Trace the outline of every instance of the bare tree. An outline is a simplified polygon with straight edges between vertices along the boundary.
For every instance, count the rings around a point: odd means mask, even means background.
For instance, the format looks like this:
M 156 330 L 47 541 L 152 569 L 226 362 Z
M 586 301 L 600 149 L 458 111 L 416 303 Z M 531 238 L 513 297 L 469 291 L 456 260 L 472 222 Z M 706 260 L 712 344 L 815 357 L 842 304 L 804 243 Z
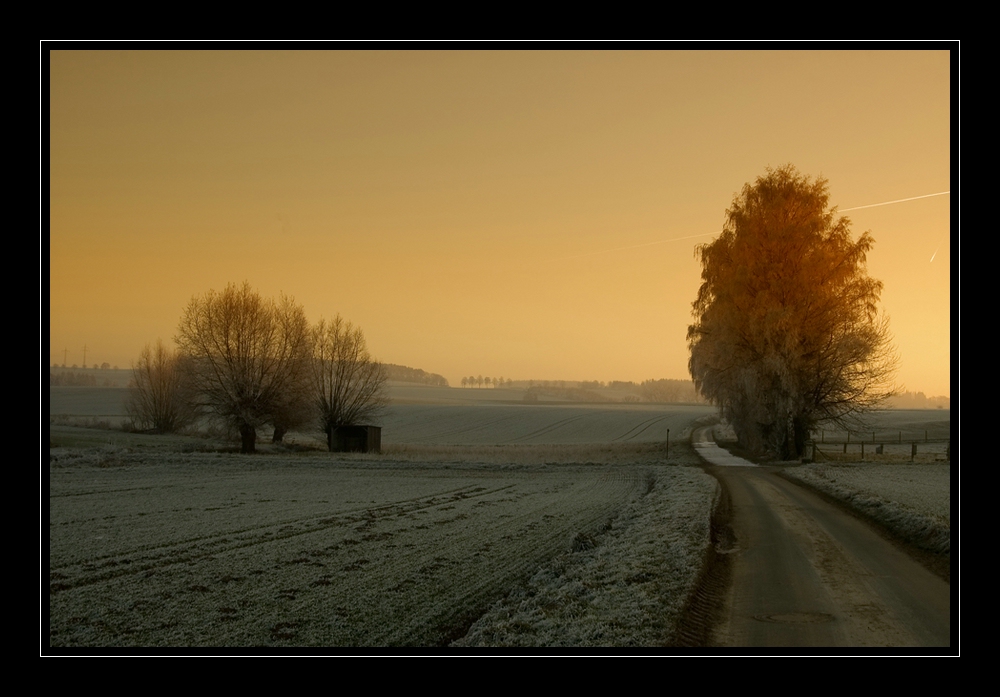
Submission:
M 717 405 L 731 422 L 743 447 L 760 452 L 770 451 L 783 459 L 800 455 L 810 429 L 823 420 L 840 423 L 878 407 L 896 390 L 891 381 L 897 360 L 886 320 L 877 309 L 882 283 L 867 276 L 866 256 L 874 241 L 867 231 L 854 242 L 847 218 L 835 216 L 836 209 L 829 209 L 826 180 L 811 181 L 789 165 L 769 172 L 735 197 L 722 234 L 714 241 L 699 248 L 703 281 L 693 306 L 695 323 L 689 327 L 690 371 L 698 390 Z
M 141 352 L 138 361 L 132 364 L 132 376 L 129 384 L 126 410 L 131 427 L 136 430 L 170 433 L 189 425 L 196 419 L 196 413 L 189 395 L 185 393 L 179 356 L 164 346 L 162 340 L 158 340 L 155 346 L 146 345 Z
M 308 326 L 302 307 L 286 296 L 276 302 L 262 297 L 245 282 L 240 286 L 231 284 L 222 292 L 210 291 L 203 296 L 193 298 L 182 316 L 176 341 L 185 359 L 186 373 L 193 391 L 210 415 L 240 433 L 242 453 L 255 453 L 257 428 L 280 422 L 307 397 L 309 358 Z
M 334 451 L 336 430 L 344 426 L 359 425 L 378 418 L 389 404 L 386 389 L 387 374 L 383 365 L 373 359 L 369 353 L 362 330 L 337 315 L 331 322 L 321 320 L 312 331 L 313 372 L 313 390 L 319 408 L 321 427 L 326 434 L 329 449 Z

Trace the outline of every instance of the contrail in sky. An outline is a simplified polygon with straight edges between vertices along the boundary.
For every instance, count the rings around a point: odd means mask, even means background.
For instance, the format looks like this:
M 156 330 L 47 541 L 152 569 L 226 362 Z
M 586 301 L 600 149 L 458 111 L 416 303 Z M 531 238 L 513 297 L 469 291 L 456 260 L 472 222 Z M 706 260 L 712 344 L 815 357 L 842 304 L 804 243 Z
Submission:
M 873 204 L 838 210 L 838 212 L 843 212 L 892 204 L 943 195 L 950 194 L 950 191 L 944 191 L 935 193 L 912 197 Z
M 553 260 L 562 260 L 597 254 L 607 253 L 632 249 L 707 236 L 720 234 L 720 232 L 706 233 L 655 241 L 628 246 L 598 250 L 560 257 Z M 931 197 L 949 194 L 951 190 L 872 204 L 844 209 L 838 209 L 838 213 L 843 212 L 887 205 L 910 201 Z

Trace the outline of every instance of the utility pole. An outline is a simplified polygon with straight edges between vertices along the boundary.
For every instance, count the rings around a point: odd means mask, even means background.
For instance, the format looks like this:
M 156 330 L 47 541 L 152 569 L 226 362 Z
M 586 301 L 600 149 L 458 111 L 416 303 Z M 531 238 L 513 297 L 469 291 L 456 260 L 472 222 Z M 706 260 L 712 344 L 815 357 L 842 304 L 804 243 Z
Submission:
M 66 365 L 67 356 L 68 352 L 68 349 L 64 348 L 64 354 L 63 367 L 67 366 Z
M 86 359 L 87 348 L 85 344 L 83 351 L 83 368 L 86 368 L 87 364 Z

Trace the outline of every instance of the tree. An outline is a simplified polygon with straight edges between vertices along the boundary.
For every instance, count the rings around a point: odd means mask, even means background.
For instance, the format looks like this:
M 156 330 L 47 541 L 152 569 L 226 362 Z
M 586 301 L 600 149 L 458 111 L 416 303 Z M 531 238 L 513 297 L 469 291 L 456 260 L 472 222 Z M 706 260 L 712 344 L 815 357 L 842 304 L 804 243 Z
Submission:
M 731 423 L 742 446 L 756 453 L 770 452 L 782 459 L 800 456 L 809 433 L 821 420 L 844 425 L 883 404 L 895 391 L 891 383 L 897 359 L 891 344 L 887 318 L 877 310 L 882 283 L 867 276 L 866 256 L 875 242 L 868 231 L 854 242 L 847 217 L 836 217 L 836 208 L 828 209 L 827 180 L 820 178 L 813 181 L 788 164 L 744 186 L 727 211 L 725 228 L 717 239 L 696 249 L 702 263 L 702 283 L 693 306 L 694 323 L 689 327 L 690 371 L 699 392 L 715 404 Z
M 312 331 L 312 385 L 320 415 L 320 424 L 327 436 L 328 446 L 331 451 L 335 449 L 335 434 L 337 429 L 344 426 L 359 425 L 375 419 L 383 413 L 388 403 L 386 388 L 387 374 L 383 365 L 373 359 L 369 353 L 362 330 L 337 315 L 331 322 L 321 320 Z
M 242 453 L 255 453 L 256 430 L 268 423 L 278 425 L 308 397 L 309 342 L 308 325 L 302 307 L 283 295 L 278 301 L 263 298 L 245 282 L 240 286 L 231 284 L 222 292 L 210 291 L 203 296 L 193 298 L 182 316 L 176 341 L 185 361 L 185 374 L 199 402 L 213 417 L 240 433 Z
M 196 412 L 185 389 L 179 356 L 165 347 L 162 340 L 158 340 L 154 348 L 147 344 L 141 352 L 138 361 L 132 365 L 132 375 L 128 388 L 126 410 L 132 429 L 160 433 L 171 433 L 191 424 L 196 419 Z

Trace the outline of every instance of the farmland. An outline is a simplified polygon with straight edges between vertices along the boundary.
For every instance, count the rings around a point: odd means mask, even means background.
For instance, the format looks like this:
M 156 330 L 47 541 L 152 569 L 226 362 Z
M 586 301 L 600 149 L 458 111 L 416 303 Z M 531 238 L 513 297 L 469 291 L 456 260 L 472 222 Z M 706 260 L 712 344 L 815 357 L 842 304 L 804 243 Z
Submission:
M 321 434 L 291 433 L 287 447 L 264 445 L 260 454 L 247 457 L 205 437 L 151 436 L 73 426 L 74 422 L 118 417 L 115 389 L 52 388 L 50 410 L 58 415 L 49 429 L 49 646 L 54 647 L 309 647 L 662 646 L 671 643 L 687 598 L 697 583 L 709 541 L 709 518 L 719 492 L 717 482 L 703 471 L 686 441 L 691 424 L 713 414 L 709 407 L 654 404 L 520 404 L 502 391 L 396 388 L 393 409 L 383 423 L 382 455 L 330 454 L 319 449 Z
M 462 639 L 476 625 L 465 645 L 657 646 L 666 643 L 694 585 L 709 538 L 709 517 L 718 488 L 683 442 L 684 425 L 709 412 L 705 407 L 528 405 L 482 401 L 478 404 L 403 403 L 385 420 L 382 455 L 335 455 L 308 448 L 312 434 L 293 434 L 298 447 L 282 450 L 267 445 L 256 457 L 227 452 L 182 452 L 199 446 L 195 438 L 145 436 L 56 425 L 50 426 L 49 503 L 49 644 L 53 647 L 302 647 L 444 646 Z M 546 580 L 545 603 L 510 622 L 482 619 L 493 608 Z M 68 413 L 58 396 L 52 400 L 68 421 L 117 412 L 92 393 L 75 401 L 87 408 Z M 668 453 L 664 441 L 667 427 L 676 441 Z
M 50 469 L 50 645 L 60 646 L 435 646 L 457 639 L 492 604 L 556 556 L 587 552 L 607 534 L 651 536 L 650 525 L 659 525 L 659 547 L 651 559 L 626 554 L 619 562 L 637 591 L 670 585 L 674 593 L 651 593 L 654 599 L 684 598 L 708 538 L 708 518 L 716 483 L 697 468 L 663 465 L 662 452 L 651 448 L 632 452 L 633 465 L 464 463 L 459 465 L 382 461 L 359 458 L 241 456 L 234 454 L 147 455 L 103 449 L 57 451 Z M 654 644 L 667 640 L 670 614 L 637 614 L 631 633 L 655 625 Z

